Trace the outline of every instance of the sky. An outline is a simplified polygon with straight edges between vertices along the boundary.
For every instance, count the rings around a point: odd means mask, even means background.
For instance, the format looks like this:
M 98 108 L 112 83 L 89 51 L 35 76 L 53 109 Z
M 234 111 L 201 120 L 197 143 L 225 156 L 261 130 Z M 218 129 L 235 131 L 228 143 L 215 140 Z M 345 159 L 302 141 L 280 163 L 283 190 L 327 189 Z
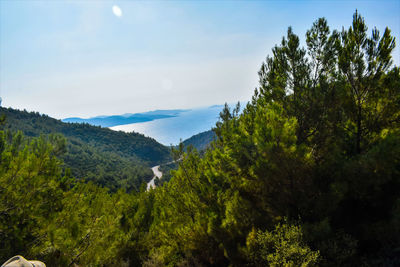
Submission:
M 387 25 L 400 44 L 400 1 L 254 1 L 143 1 L 59 0 L 53 1 L 25 0 L 0 0 L 0 94 L 3 106 L 40 112 L 59 119 L 69 117 L 84 117 L 141 112 L 159 109 L 181 109 L 250 100 L 258 81 L 257 73 L 265 57 L 271 54 L 272 47 L 280 42 L 290 25 L 304 44 L 305 33 L 319 17 L 325 17 L 331 29 L 349 28 L 356 8 L 365 19 L 370 31 L 375 26 L 382 32 Z M 399 66 L 400 54 L 398 46 L 393 55 L 395 64 Z

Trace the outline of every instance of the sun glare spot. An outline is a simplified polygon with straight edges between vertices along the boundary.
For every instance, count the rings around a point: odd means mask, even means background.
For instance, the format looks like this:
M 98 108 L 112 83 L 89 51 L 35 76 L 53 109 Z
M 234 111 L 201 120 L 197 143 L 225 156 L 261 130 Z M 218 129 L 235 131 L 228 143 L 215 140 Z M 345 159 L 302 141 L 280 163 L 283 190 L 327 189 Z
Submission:
M 112 8 L 112 12 L 113 12 L 115 16 L 120 17 L 122 16 L 122 11 L 120 7 L 116 5 L 115 4 Z

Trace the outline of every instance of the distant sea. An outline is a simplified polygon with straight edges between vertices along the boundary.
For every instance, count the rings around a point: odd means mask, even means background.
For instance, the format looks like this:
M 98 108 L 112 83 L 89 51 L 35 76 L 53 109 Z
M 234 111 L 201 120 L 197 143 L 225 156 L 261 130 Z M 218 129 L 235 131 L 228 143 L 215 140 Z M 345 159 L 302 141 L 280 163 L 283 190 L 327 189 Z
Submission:
M 219 113 L 223 110 L 223 105 L 217 105 L 208 107 L 185 110 L 175 117 L 159 119 L 146 122 L 129 124 L 110 127 L 110 129 L 121 131 L 130 132 L 134 131 L 153 138 L 164 145 L 175 145 L 179 144 L 180 140 L 185 140 L 196 134 L 209 130 L 214 127 L 219 118 Z

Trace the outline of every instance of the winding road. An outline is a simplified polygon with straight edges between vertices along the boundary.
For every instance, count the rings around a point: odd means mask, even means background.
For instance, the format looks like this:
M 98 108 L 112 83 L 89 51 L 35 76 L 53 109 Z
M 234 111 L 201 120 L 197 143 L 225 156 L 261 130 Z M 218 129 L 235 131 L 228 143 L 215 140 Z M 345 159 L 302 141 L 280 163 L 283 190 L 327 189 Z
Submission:
M 149 190 L 151 188 L 155 188 L 155 184 L 154 182 L 157 176 L 160 179 L 162 177 L 162 173 L 159 169 L 160 165 L 158 165 L 151 168 L 151 169 L 153 172 L 154 176 L 147 184 L 147 190 Z

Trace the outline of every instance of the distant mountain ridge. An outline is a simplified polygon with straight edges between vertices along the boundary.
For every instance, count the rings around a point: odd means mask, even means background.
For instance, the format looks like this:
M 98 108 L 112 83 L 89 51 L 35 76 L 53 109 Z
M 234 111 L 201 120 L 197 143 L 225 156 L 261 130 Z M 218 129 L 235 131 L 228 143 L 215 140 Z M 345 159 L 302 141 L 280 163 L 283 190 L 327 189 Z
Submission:
M 63 119 L 62 121 L 68 123 L 87 123 L 91 125 L 106 127 L 110 127 L 135 123 L 146 122 L 155 120 L 160 119 L 169 118 L 178 116 L 180 113 L 185 112 L 190 110 L 178 109 L 174 109 L 172 110 L 158 110 L 140 113 L 128 113 L 120 115 L 111 115 L 109 116 L 105 115 L 93 117 L 85 119 L 86 118 L 72 117 Z

